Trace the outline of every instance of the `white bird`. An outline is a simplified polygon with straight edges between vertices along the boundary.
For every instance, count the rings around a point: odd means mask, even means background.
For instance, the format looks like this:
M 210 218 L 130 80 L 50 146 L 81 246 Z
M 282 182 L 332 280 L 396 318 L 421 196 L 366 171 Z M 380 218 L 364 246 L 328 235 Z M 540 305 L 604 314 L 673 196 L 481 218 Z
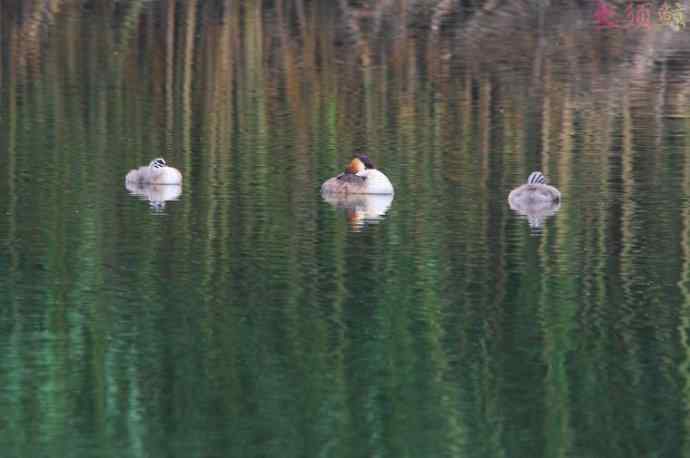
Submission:
M 516 188 L 510 192 L 508 199 L 511 204 L 522 207 L 546 203 L 554 203 L 561 201 L 561 194 L 559 190 L 552 186 L 546 184 L 546 180 L 543 174 L 539 171 L 535 171 L 530 174 L 526 183 Z
M 546 184 L 546 180 L 541 172 L 535 171 L 530 174 L 528 178 L 527 183 L 520 186 L 511 191 L 508 198 L 510 208 L 518 213 L 526 217 L 531 227 L 535 229 L 540 227 L 548 216 L 552 216 L 560 209 L 561 199 L 561 194 L 559 190 L 552 186 Z
M 135 183 L 141 185 L 151 184 L 160 185 L 180 185 L 182 181 L 182 174 L 175 168 L 168 166 L 163 158 L 156 158 L 150 162 L 149 166 L 142 166 L 137 169 L 130 170 L 126 176 L 126 183 Z
M 393 186 L 387 176 L 377 169 L 366 155 L 359 155 L 354 157 L 344 172 L 327 180 L 321 187 L 321 194 L 393 194 L 394 190 Z

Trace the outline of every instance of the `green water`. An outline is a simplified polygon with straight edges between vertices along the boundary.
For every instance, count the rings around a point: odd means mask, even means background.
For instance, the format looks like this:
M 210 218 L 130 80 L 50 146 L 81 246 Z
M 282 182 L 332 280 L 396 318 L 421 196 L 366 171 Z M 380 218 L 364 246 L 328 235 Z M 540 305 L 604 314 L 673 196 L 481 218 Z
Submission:
M 681 30 L 598 30 L 592 18 L 595 4 L 569 10 L 557 2 L 543 8 L 469 9 L 469 2 L 371 2 L 372 8 L 348 1 L 72 2 L 0 2 L 0 456 L 5 457 L 653 457 L 690 456 L 690 33 Z M 396 186 L 393 200 L 379 205 L 328 203 L 319 194 L 320 183 L 343 170 L 355 150 L 365 151 Z M 183 173 L 185 179 L 177 199 L 154 203 L 125 189 L 124 174 L 160 155 Z M 510 209 L 506 196 L 534 170 L 541 170 L 564 195 L 561 206 L 534 226 Z

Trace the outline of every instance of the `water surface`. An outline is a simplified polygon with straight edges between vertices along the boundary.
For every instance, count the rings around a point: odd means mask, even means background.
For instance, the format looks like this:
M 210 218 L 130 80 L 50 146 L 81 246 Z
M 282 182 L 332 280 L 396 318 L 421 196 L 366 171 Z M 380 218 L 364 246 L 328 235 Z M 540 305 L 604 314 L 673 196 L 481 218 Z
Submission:
M 5 457 L 438 456 L 687 456 L 690 421 L 690 110 L 690 38 L 685 30 L 600 30 L 593 19 L 594 3 L 575 8 L 556 2 L 543 10 L 512 3 L 471 8 L 445 1 L 428 8 L 406 2 L 296 2 L 0 2 L 0 452 Z M 319 196 L 319 184 L 342 170 L 354 151 L 366 151 L 397 187 L 394 199 L 374 208 L 330 203 Z M 538 168 L 564 196 L 560 209 L 534 227 L 509 209 L 506 195 Z M 160 155 L 186 177 L 177 199 L 155 204 L 125 189 L 124 174 Z

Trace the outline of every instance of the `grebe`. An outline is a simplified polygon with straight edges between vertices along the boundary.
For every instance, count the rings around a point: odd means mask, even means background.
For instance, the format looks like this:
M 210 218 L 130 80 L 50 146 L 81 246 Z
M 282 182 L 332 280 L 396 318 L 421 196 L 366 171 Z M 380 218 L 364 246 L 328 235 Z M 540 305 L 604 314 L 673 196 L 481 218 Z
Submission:
M 543 174 L 539 171 L 535 171 L 530 174 L 528 178 L 527 183 L 520 186 L 511 191 L 508 198 L 510 204 L 520 207 L 525 207 L 547 203 L 553 203 L 560 202 L 561 198 L 561 193 L 554 187 L 546 184 L 546 180 Z
M 519 214 L 525 216 L 529 223 L 531 229 L 539 229 L 543 224 L 546 218 L 553 215 L 560 209 L 561 201 L 561 193 L 554 187 L 546 184 L 546 180 L 541 172 L 535 171 L 530 174 L 526 183 L 513 190 L 509 195 L 508 200 L 510 208 Z
M 168 166 L 163 158 L 156 158 L 150 162 L 149 166 L 142 166 L 137 169 L 130 170 L 126 176 L 126 183 L 135 183 L 141 185 L 151 184 L 162 185 L 179 185 L 182 181 L 182 174 L 175 168 Z
M 394 194 L 393 186 L 388 178 L 380 171 L 375 167 L 367 155 L 357 155 L 352 160 L 344 172 L 325 181 L 321 188 L 321 193 L 332 194 Z

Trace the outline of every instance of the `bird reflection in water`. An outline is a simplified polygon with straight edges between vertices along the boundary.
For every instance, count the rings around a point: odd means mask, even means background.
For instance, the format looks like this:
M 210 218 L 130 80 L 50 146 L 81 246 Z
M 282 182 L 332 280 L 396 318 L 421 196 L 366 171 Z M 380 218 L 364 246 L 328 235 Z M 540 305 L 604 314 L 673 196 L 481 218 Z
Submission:
M 181 194 L 182 190 L 182 185 L 163 185 L 143 184 L 132 182 L 126 182 L 126 188 L 130 194 L 144 200 L 148 201 L 153 212 L 162 212 L 164 209 L 167 201 L 177 200 Z
M 383 220 L 392 203 L 394 197 L 392 194 L 384 195 L 362 194 L 322 194 L 322 199 L 337 209 L 344 209 L 350 226 L 353 231 L 357 232 L 362 230 L 370 224 L 376 224 Z
M 559 210 L 561 205 L 561 201 L 553 202 L 544 202 L 534 203 L 530 205 L 523 205 L 523 202 L 517 202 L 509 201 L 510 208 L 519 215 L 525 218 L 528 222 L 533 234 L 537 235 L 542 232 L 545 221 L 550 217 L 555 215 Z

